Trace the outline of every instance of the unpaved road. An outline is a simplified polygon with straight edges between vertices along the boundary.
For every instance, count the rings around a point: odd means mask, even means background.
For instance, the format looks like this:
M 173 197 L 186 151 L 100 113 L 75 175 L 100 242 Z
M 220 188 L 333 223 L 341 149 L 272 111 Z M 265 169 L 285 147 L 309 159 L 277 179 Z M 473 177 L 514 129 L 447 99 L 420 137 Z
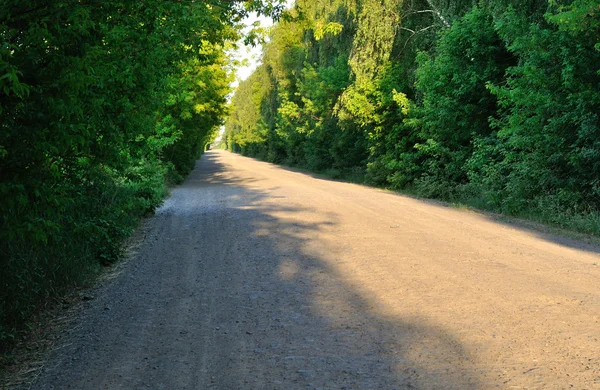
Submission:
M 185 184 L 177 188 L 157 213 L 138 254 L 128 262 L 120 276 L 98 290 L 58 349 L 52 353 L 33 389 L 429 389 L 552 388 L 600 389 L 600 256 L 596 247 L 494 222 L 487 217 L 352 184 L 332 182 L 224 152 L 207 152 Z

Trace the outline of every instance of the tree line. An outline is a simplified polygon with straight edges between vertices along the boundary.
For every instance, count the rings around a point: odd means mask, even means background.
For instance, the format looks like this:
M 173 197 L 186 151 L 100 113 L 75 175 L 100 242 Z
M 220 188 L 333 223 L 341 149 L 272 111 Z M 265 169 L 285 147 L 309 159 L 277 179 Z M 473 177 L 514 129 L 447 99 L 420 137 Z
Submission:
M 262 65 L 236 90 L 222 143 L 230 150 L 269 161 L 301 167 L 339 177 L 406 191 L 421 196 L 468 204 L 480 208 L 531 218 L 586 232 L 600 234 L 600 3 L 596 0 L 496 0 L 481 2 L 470 0 L 297 0 L 295 7 L 273 29 L 268 43 L 264 47 Z
M 222 124 L 226 109 L 226 96 L 230 91 L 231 73 L 225 50 L 240 37 L 239 22 L 252 10 L 267 13 L 276 12 L 279 6 L 274 2 L 209 0 L 205 1 L 170 1 L 160 0 L 128 1 L 4 0 L 0 6 L 0 344 L 6 345 L 16 338 L 33 313 L 48 299 L 86 280 L 104 265 L 114 262 L 119 256 L 124 239 L 131 234 L 140 217 L 157 207 L 167 192 L 167 184 L 181 181 Z

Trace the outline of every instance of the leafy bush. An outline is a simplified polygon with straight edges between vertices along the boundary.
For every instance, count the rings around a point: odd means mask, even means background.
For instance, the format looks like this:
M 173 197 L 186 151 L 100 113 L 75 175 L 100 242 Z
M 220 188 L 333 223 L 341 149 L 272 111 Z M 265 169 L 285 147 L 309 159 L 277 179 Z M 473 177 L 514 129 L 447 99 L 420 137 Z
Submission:
M 137 3 L 119 1 L 101 2 L 24 1 L 10 0 L 0 4 L 0 28 L 3 43 L 0 47 L 0 307 L 0 345 L 14 338 L 44 301 L 85 280 L 104 265 L 114 262 L 119 256 L 123 242 L 134 229 L 139 219 L 156 208 L 167 193 L 166 175 L 182 180 L 223 122 L 230 79 L 226 69 L 225 42 L 238 39 L 235 23 L 251 9 L 261 9 L 262 1 L 242 5 L 232 1 L 215 7 L 205 2 L 168 2 L 153 0 Z

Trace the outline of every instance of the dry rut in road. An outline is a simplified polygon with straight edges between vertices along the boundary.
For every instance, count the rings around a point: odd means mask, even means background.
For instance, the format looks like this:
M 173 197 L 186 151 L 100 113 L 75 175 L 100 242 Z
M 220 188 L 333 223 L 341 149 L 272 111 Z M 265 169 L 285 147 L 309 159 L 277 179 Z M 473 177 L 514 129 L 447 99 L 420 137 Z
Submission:
M 202 158 L 196 169 L 158 211 L 138 254 L 127 263 L 120 277 L 98 290 L 64 341 L 63 348 L 53 352 L 33 388 L 114 389 L 383 389 L 600 388 L 600 256 L 597 248 L 569 239 L 554 237 L 495 222 L 482 215 L 460 211 L 366 187 L 329 181 L 220 151 L 211 151 Z

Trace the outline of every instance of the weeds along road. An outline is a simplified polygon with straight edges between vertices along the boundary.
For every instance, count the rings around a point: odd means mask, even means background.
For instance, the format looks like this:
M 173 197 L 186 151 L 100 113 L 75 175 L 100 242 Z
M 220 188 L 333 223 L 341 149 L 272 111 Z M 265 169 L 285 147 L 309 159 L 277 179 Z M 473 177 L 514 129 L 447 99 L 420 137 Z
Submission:
M 142 246 L 117 278 L 99 289 L 58 350 L 52 353 L 33 389 L 379 389 L 600 388 L 600 259 L 598 248 L 578 242 L 495 222 L 483 216 L 356 185 L 329 181 L 221 151 L 206 153 L 195 170 L 156 213 Z

